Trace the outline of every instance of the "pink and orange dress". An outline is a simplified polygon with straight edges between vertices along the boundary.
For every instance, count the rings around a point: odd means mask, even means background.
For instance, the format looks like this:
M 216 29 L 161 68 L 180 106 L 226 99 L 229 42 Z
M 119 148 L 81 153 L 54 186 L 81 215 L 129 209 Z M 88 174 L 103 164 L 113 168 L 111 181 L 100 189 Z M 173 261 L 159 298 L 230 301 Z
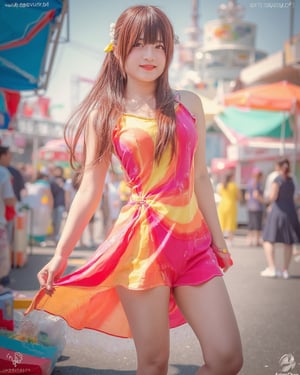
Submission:
M 109 235 L 86 264 L 74 272 L 61 278 L 55 285 L 54 293 L 49 297 L 43 289 L 37 293 L 27 313 L 34 309 L 43 310 L 63 318 L 74 329 L 92 329 L 120 337 L 131 337 L 130 328 L 116 289 L 118 285 L 134 290 L 144 290 L 160 286 L 168 286 L 172 288 L 184 285 L 198 285 L 223 274 L 219 267 L 215 256 L 211 248 L 211 234 L 199 209 L 194 191 L 194 155 L 197 144 L 197 133 L 194 118 L 181 103 L 177 103 L 176 112 L 176 153 L 170 162 L 171 148 L 167 147 L 158 165 L 154 158 L 155 144 L 158 127 L 155 119 L 124 114 L 116 126 L 113 135 L 114 148 L 127 176 L 132 192 L 130 200 L 122 209 L 119 217 Z M 169 316 L 170 328 L 182 325 L 185 321 L 171 293 L 169 308 Z

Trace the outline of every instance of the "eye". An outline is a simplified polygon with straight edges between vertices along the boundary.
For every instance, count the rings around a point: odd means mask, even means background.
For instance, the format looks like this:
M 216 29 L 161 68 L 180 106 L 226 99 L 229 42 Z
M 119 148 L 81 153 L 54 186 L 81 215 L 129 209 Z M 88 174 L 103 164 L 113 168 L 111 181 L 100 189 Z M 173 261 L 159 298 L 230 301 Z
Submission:
M 140 40 L 136 41 L 136 42 L 133 46 L 133 47 L 138 48 L 139 47 L 143 47 L 144 45 L 144 44 L 143 40 Z
M 158 42 L 155 44 L 155 48 L 164 50 L 165 52 L 165 48 L 166 49 L 164 44 L 162 42 Z

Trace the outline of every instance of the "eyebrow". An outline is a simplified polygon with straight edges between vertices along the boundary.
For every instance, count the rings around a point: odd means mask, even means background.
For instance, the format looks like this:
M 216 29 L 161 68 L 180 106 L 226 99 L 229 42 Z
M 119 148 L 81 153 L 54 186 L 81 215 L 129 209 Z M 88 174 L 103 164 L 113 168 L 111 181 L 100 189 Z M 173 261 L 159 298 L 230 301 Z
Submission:
M 158 39 L 154 42 L 157 43 L 164 43 L 164 42 L 162 39 Z M 136 40 L 138 41 L 144 41 L 145 40 L 144 37 L 141 37 Z

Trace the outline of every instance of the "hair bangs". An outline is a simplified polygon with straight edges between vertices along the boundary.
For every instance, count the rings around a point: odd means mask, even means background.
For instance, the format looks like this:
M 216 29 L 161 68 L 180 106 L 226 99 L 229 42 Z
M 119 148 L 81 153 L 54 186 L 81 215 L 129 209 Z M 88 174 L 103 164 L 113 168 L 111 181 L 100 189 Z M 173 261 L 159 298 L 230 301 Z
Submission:
M 154 44 L 159 41 L 164 43 L 165 46 L 166 44 L 166 34 L 164 28 L 164 26 L 161 21 L 158 17 L 154 17 L 151 15 L 147 15 L 145 22 L 143 22 L 143 25 L 141 35 L 138 37 L 142 38 L 145 44 Z

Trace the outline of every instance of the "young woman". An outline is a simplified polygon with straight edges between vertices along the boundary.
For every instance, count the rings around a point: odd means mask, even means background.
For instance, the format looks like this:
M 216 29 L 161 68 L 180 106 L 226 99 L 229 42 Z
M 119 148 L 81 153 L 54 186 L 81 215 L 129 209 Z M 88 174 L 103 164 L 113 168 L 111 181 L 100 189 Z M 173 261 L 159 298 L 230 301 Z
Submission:
M 224 234 L 228 239 L 228 244 L 231 245 L 232 244 L 237 227 L 238 206 L 238 202 L 240 198 L 240 192 L 238 186 L 234 181 L 235 177 L 234 172 L 230 171 L 224 177 L 224 182 L 218 186 L 217 191 L 220 197 L 220 201 L 218 204 L 218 215 L 221 227 Z
M 248 227 L 247 242 L 249 246 L 261 246 L 261 235 L 263 223 L 264 205 L 263 188 L 263 184 L 262 182 L 263 178 L 263 174 L 261 170 L 255 167 L 252 173 L 252 178 L 248 181 L 246 189 L 245 197 L 248 217 Z
M 272 183 L 268 200 L 270 203 L 263 232 L 264 250 L 267 263 L 267 268 L 259 273 L 264 277 L 276 277 L 281 276 L 285 279 L 289 278 L 288 270 L 292 257 L 293 249 L 293 245 L 300 242 L 300 226 L 295 201 L 295 185 L 293 179 L 290 175 L 290 163 L 288 159 L 284 157 L 278 161 L 278 169 L 279 173 Z M 277 242 L 283 244 L 284 250 L 284 262 L 282 272 L 276 269 L 275 254 L 275 246 Z
M 73 151 L 80 136 L 84 137 L 84 152 L 81 184 L 72 204 L 67 221 L 53 257 L 38 273 L 41 289 L 29 310 L 41 309 L 63 317 L 71 327 L 94 329 L 121 337 L 133 337 L 137 353 L 137 375 L 167 375 L 169 352 L 169 328 L 188 322 L 199 339 L 205 363 L 196 374 L 237 374 L 242 364 L 241 342 L 236 321 L 218 262 L 225 272 L 232 263 L 218 222 L 213 193 L 205 162 L 205 124 L 200 99 L 191 92 L 174 93 L 169 86 L 168 73 L 174 46 L 174 32 L 169 20 L 161 10 L 153 6 L 133 6 L 122 13 L 118 20 L 99 76 L 92 90 L 67 128 L 67 137 L 73 136 L 70 146 Z M 61 277 L 66 267 L 68 257 L 99 203 L 112 154 L 118 156 L 132 193 L 107 238 L 87 264 L 72 274 Z

